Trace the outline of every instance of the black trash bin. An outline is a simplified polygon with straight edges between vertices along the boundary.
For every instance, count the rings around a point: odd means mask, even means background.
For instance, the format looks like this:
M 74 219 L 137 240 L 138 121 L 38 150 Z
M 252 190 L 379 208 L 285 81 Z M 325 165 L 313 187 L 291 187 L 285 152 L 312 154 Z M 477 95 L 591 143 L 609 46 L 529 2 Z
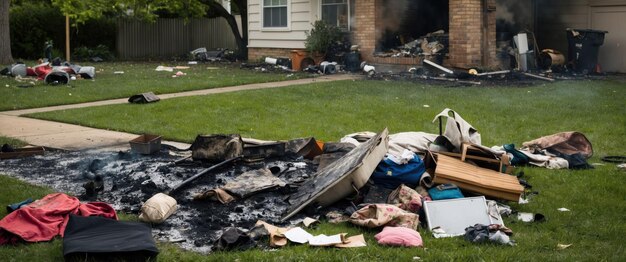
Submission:
M 346 53 L 345 62 L 346 67 L 345 69 L 350 72 L 358 72 L 360 69 L 360 65 L 361 61 L 360 57 L 360 53 L 356 51 L 354 51 L 347 54 Z
M 574 71 L 579 73 L 586 74 L 593 72 L 595 72 L 598 60 L 599 47 L 603 44 L 605 35 L 607 31 L 594 30 L 588 29 L 568 29 L 566 30 L 568 42 L 568 62 Z

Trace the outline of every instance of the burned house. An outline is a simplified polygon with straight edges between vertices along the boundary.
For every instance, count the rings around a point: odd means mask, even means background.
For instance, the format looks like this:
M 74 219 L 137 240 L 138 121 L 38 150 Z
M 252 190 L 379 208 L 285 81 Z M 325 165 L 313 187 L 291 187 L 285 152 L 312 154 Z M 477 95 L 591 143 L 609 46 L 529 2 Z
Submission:
M 476 0 L 422 1 L 393 1 L 371 0 L 357 1 L 343 0 L 333 1 L 327 0 L 293 1 L 284 0 L 282 1 L 252 1 L 248 3 L 249 17 L 249 58 L 254 59 L 269 55 L 278 56 L 288 56 L 291 49 L 304 48 L 305 32 L 310 29 L 312 22 L 319 19 L 335 24 L 349 34 L 352 43 L 360 46 L 362 59 L 375 63 L 412 65 L 421 63 L 421 57 L 393 57 L 375 56 L 374 53 L 386 51 L 411 42 L 432 32 L 442 30 L 449 45 L 444 63 L 457 67 L 489 66 L 495 58 L 495 0 L 480 1 Z
M 603 71 L 616 72 L 626 72 L 625 52 L 622 44 L 626 39 L 625 31 L 618 28 L 626 16 L 626 0 L 595 0 L 575 1 L 553 0 L 514 1 L 508 0 L 450 0 L 442 1 L 410 0 L 394 1 L 372 0 L 266 0 L 248 2 L 249 29 L 249 59 L 258 59 L 266 56 L 289 57 L 291 49 L 303 49 L 306 33 L 311 27 L 313 21 L 322 20 L 339 27 L 353 44 L 359 45 L 362 60 L 375 64 L 419 65 L 424 58 L 431 54 L 420 41 L 425 39 L 430 43 L 442 44 L 436 50 L 443 64 L 447 66 L 463 68 L 479 67 L 484 68 L 503 68 L 501 45 L 512 44 L 512 37 L 521 31 L 529 32 L 529 43 L 536 42 L 540 50 L 533 51 L 537 53 L 544 49 L 556 49 L 567 56 L 568 41 L 565 28 L 609 30 L 599 55 Z

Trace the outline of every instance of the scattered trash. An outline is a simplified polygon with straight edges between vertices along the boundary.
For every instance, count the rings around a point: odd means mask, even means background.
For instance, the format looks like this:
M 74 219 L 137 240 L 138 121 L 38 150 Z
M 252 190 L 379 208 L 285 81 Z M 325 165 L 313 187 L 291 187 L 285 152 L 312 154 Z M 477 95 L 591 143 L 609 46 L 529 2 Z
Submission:
M 605 156 L 601 158 L 602 161 L 612 163 L 626 163 L 626 156 Z
M 423 242 L 421 236 L 418 232 L 413 229 L 408 228 L 404 227 L 395 227 L 385 226 L 381 232 L 375 235 L 375 239 L 382 245 L 396 246 L 411 247 L 423 247 Z
M 480 134 L 456 112 L 446 109 L 435 117 L 434 122 L 439 120 L 440 130 L 439 135 L 420 132 L 406 132 L 389 135 L 387 128 L 377 134 L 372 132 L 360 132 L 347 135 L 338 142 L 320 142 L 311 137 L 282 141 L 266 141 L 242 137 L 238 134 L 199 135 L 189 148 L 162 147 L 158 135 L 146 135 L 136 138 L 141 145 L 130 143 L 132 150 L 113 153 L 53 152 L 56 156 L 46 156 L 25 160 L 4 160 L 0 171 L 15 170 L 28 181 L 43 181 L 55 189 L 89 198 L 112 202 L 121 211 L 139 214 L 139 220 L 153 223 L 153 236 L 160 241 L 175 242 L 186 248 L 205 251 L 243 249 L 261 246 L 260 240 L 269 237 L 269 247 L 283 247 L 290 241 L 311 246 L 358 247 L 367 245 L 363 235 L 347 237 L 345 233 L 315 236 L 295 225 L 301 223 L 306 227 L 313 227 L 324 212 L 328 223 L 350 222 L 368 228 L 383 228 L 376 238 L 381 245 L 424 246 L 423 240 L 416 230 L 420 222 L 418 214 L 422 214 L 435 238 L 465 235 L 466 239 L 473 242 L 492 242 L 514 246 L 510 229 L 504 227 L 502 216 L 515 214 L 511 207 L 483 197 L 522 202 L 536 192 L 529 192 L 528 176 L 507 174 L 511 162 L 527 154 L 511 144 L 489 148 L 482 146 Z M 591 145 L 582 134 L 572 134 L 528 142 L 528 148 L 550 149 L 591 156 Z M 61 163 L 67 169 L 63 177 L 41 172 L 41 167 Z M 526 222 L 543 222 L 545 217 L 538 213 L 519 212 L 516 219 Z M 403 179 L 388 186 L 383 182 L 409 169 L 412 179 Z M 0 156 L 20 151 L 7 145 L 2 147 Z M 280 228 L 258 219 L 282 223 Z M 402 169 L 413 164 L 421 164 L 420 168 Z M 374 173 L 381 170 L 382 176 L 375 180 Z M 465 194 L 477 194 L 481 196 L 464 198 Z M 447 127 L 443 130 L 443 117 Z M 570 211 L 560 207 L 558 211 Z
M 95 216 L 84 216 L 70 215 L 63 236 L 63 251 L 64 259 L 68 261 L 84 260 L 86 258 L 97 260 L 111 260 L 118 261 L 135 260 L 148 261 L 155 260 L 159 252 L 154 239 L 149 225 L 142 223 L 126 221 Z
M 478 224 L 483 224 L 487 225 L 496 224 L 504 226 L 502 219 L 497 211 L 493 214 L 489 210 L 484 196 L 472 197 L 465 198 L 434 201 L 424 201 L 424 211 L 428 225 L 428 229 L 432 231 L 435 237 L 459 236 L 465 234 L 467 225 Z
M 113 74 L 124 74 L 124 71 L 114 71 Z
M 563 208 L 559 208 L 556 210 L 563 212 L 567 212 L 572 211 L 566 208 L 561 207 Z
M 297 192 L 292 195 L 289 200 L 290 206 L 289 210 L 283 218 L 283 221 L 295 214 L 306 206 L 314 203 L 321 206 L 327 206 L 351 194 L 354 190 L 363 187 L 371 175 L 377 164 L 382 158 L 388 148 L 388 130 L 384 129 L 381 133 L 355 148 L 339 159 L 313 175 L 314 179 L 308 180 L 299 187 Z
M 345 248 L 354 247 L 361 247 L 366 245 L 363 235 L 359 235 L 347 238 L 345 233 L 328 236 L 323 234 L 314 236 L 299 227 L 296 227 L 284 233 L 284 236 L 290 241 L 296 243 L 303 244 L 307 243 L 311 246 L 332 246 Z
M 129 141 L 130 146 L 131 150 L 135 151 L 141 154 L 146 154 L 146 155 L 154 153 L 160 150 L 161 146 L 161 136 L 149 134 L 143 134 L 136 138 Z
M 517 216 L 517 219 L 523 222 L 544 222 L 545 220 L 545 216 L 542 214 L 537 213 L 537 214 L 523 212 L 519 212 Z
M 159 100 L 161 99 L 152 92 L 146 92 L 148 93 L 143 93 L 131 96 L 128 100 L 129 103 L 149 103 L 161 101 Z
M 167 195 L 162 193 L 158 193 L 146 201 L 142 207 L 141 212 L 139 216 L 139 220 L 146 222 L 154 223 L 158 224 L 163 222 L 174 213 L 177 209 L 177 201 L 173 198 Z
M 406 227 L 415 230 L 419 224 L 419 216 L 416 214 L 402 209 L 394 205 L 386 204 L 370 204 L 354 212 L 350 218 L 350 222 L 356 225 L 371 228 L 390 226 Z
M 302 222 L 304 226 L 308 228 L 311 227 L 312 227 L 320 223 L 320 221 L 319 220 L 308 217 L 306 217 Z
M 563 250 L 568 248 L 574 244 L 559 244 L 561 243 L 557 244 L 557 250 Z
M 7 205 L 7 213 L 10 213 L 16 210 L 33 202 L 33 199 L 31 198 L 29 198 L 25 200 L 20 202 Z
M 453 75 L 454 73 L 453 71 L 437 64 L 427 59 L 424 59 L 423 62 L 440 70 L 448 74 Z
M 476 224 L 473 226 L 467 227 L 465 230 L 464 238 L 469 241 L 475 243 L 492 242 L 500 244 L 514 246 L 515 242 L 509 238 L 513 233 L 511 230 L 501 225 L 497 224 L 483 225 L 485 224 Z
M 229 51 L 228 49 L 222 48 L 216 50 L 208 51 L 205 47 L 201 47 L 191 51 L 190 53 L 192 57 L 195 61 L 210 62 L 222 61 L 222 60 L 226 58 L 226 56 Z
M 187 74 L 181 71 L 179 71 L 177 72 L 173 75 L 171 76 L 174 78 L 186 75 Z

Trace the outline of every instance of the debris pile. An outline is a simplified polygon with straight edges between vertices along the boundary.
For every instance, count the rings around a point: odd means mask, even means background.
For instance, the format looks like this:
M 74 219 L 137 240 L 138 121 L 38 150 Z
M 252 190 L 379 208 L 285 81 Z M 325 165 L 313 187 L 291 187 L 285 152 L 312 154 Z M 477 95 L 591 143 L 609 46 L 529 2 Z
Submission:
M 0 70 L 0 75 L 5 75 L 14 77 L 19 82 L 27 82 L 27 84 L 19 85 L 19 87 L 27 87 L 34 86 L 36 81 L 42 81 L 47 84 L 52 85 L 67 84 L 71 81 L 81 79 L 94 79 L 96 74 L 95 66 L 81 66 L 67 62 L 63 62 L 59 57 L 49 62 L 44 62 L 40 59 L 39 63 L 32 68 L 21 62 L 18 62 Z
M 289 243 L 320 247 L 356 248 L 368 245 L 364 235 L 312 235 L 304 229 L 325 220 L 329 223 L 348 223 L 379 231 L 375 238 L 380 245 L 416 247 L 428 246 L 420 234 L 428 233 L 438 238 L 462 236 L 473 243 L 491 242 L 507 245 L 515 245 L 513 232 L 505 226 L 505 218 L 515 212 L 505 202 L 528 203 L 534 193 L 526 175 L 515 169 L 521 165 L 532 165 L 550 168 L 594 168 L 585 162 L 593 153 L 591 142 L 580 132 L 564 132 L 525 142 L 521 149 L 509 144 L 487 147 L 481 144 L 481 133 L 454 111 L 446 108 L 432 120 L 439 123 L 440 133 L 408 132 L 389 134 L 387 128 L 378 133 L 362 132 L 347 135 L 336 142 L 320 142 L 311 137 L 280 141 L 264 141 L 242 137 L 237 134 L 219 135 L 199 135 L 188 149 L 180 149 L 164 144 L 154 150 L 135 149 L 125 152 L 47 152 L 43 155 L 1 161 L 0 172 L 77 196 L 81 201 L 98 201 L 121 212 L 137 215 L 140 220 L 150 224 L 155 241 L 176 243 L 184 248 L 202 252 L 282 247 Z M 14 212 L 32 211 L 42 207 L 44 202 L 15 199 Z M 83 232 L 75 229 L 92 222 L 73 216 L 67 218 L 72 228 L 68 244 Z M 15 233 L 22 225 L 5 219 L 0 222 L 0 228 Z M 519 213 L 520 220 L 538 222 L 545 220 L 544 215 Z M 111 228 L 128 227 L 143 233 L 146 225 L 112 223 Z M 113 246 L 100 246 L 99 253 L 118 252 Z M 141 248 L 156 256 L 153 244 Z M 84 256 L 97 255 L 79 248 Z M 23 238 L 27 242 L 46 241 Z M 92 228 L 100 233 L 107 230 Z
M 397 47 L 384 51 L 374 53 L 374 56 L 381 57 L 424 57 L 429 58 L 442 56 L 448 53 L 449 36 L 442 29 L 434 32 L 429 33 L 414 40 Z
M 194 64 L 191 62 L 216 62 L 229 61 L 233 61 L 234 52 L 226 48 L 219 48 L 215 50 L 208 50 L 204 47 L 200 47 L 189 52 L 191 61 L 189 63 Z

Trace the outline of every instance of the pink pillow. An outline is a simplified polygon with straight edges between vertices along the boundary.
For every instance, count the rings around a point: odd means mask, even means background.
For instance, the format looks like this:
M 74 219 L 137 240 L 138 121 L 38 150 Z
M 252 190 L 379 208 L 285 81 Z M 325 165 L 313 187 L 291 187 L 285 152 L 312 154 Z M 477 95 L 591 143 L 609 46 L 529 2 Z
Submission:
M 415 247 L 423 247 L 423 242 L 419 232 L 409 228 L 403 227 L 391 227 L 387 226 L 379 233 L 375 237 L 379 244 L 384 245 L 396 246 Z

